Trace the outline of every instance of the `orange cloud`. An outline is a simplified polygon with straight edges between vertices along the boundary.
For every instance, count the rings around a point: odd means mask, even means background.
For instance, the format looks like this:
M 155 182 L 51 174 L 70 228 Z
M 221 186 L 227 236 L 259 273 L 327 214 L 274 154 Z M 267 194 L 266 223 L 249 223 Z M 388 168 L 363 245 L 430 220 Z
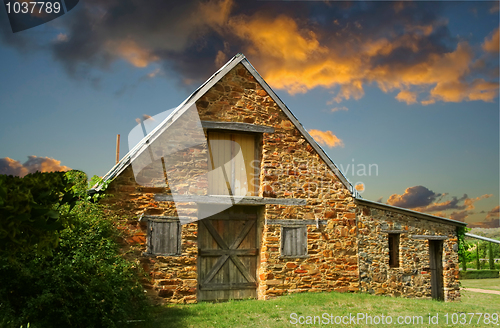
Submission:
M 454 51 L 443 53 L 430 53 L 422 61 L 395 63 L 389 60 L 375 66 L 372 59 L 390 57 L 393 52 L 399 49 L 405 49 L 415 54 L 426 52 L 421 46 L 436 27 L 432 25 L 408 25 L 404 28 L 408 33 L 388 39 L 384 37 L 370 40 L 352 40 L 352 42 L 339 44 L 322 44 L 316 33 L 309 29 L 299 27 L 296 21 L 284 15 L 273 18 L 263 18 L 257 14 L 251 17 L 230 18 L 230 25 L 236 35 L 249 43 L 246 50 L 249 54 L 254 55 L 267 82 L 276 89 L 284 89 L 291 94 L 302 93 L 317 87 L 331 88 L 340 87 L 332 101 L 339 103 L 349 99 L 359 99 L 364 96 L 363 86 L 374 81 L 383 92 L 401 90 L 395 98 L 408 104 L 417 103 L 417 95 L 422 92 L 429 92 L 428 96 L 420 102 L 426 106 L 437 101 L 452 102 L 479 100 L 492 101 L 498 94 L 498 83 L 478 79 L 468 82 L 474 63 L 474 52 L 467 42 L 460 42 Z M 413 86 L 419 87 L 419 92 L 408 90 Z M 490 41 L 487 47 L 492 48 Z
M 107 46 L 110 52 L 123 59 L 127 61 L 136 67 L 142 68 L 148 66 L 152 62 L 158 61 L 159 57 L 155 56 L 148 50 L 139 46 L 137 43 L 131 40 L 118 41 L 120 42 L 112 41 L 108 42 Z
M 71 169 L 66 166 L 61 165 L 61 161 L 56 160 L 52 158 L 46 157 L 28 156 L 28 160 L 22 165 L 20 162 L 7 157 L 0 159 L 0 174 L 11 175 L 22 177 L 30 173 L 39 172 L 67 171 Z
M 494 195 L 490 194 L 484 194 L 484 195 L 474 198 L 468 198 L 464 200 L 464 205 L 468 207 L 466 207 L 467 210 L 471 210 L 475 208 L 474 203 L 480 200 L 489 198 Z
M 365 190 L 365 187 L 363 183 L 359 183 L 355 185 L 355 188 L 356 190 L 361 192 Z
M 500 216 L 500 206 L 496 206 L 490 211 L 488 213 L 486 217 L 486 219 L 492 220 L 496 219 L 498 220 Z
M 499 51 L 499 42 L 500 44 L 499 38 L 500 40 L 499 28 L 497 28 L 491 33 L 491 37 L 490 38 L 486 37 L 483 44 L 482 45 L 483 50 L 487 52 L 496 53 L 500 52 Z
M 291 18 L 281 15 L 273 19 L 262 17 L 257 15 L 250 18 L 242 17 L 233 18 L 229 24 L 235 34 L 241 38 L 251 41 L 252 45 L 250 49 L 250 53 L 258 53 L 259 55 L 277 57 L 289 62 L 297 61 L 302 62 L 307 60 L 312 53 L 319 52 L 323 52 L 327 50 L 320 46 L 315 34 L 311 31 L 306 30 L 300 31 L 296 22 Z
M 406 102 L 408 105 L 413 104 L 417 102 L 416 97 L 417 99 L 417 94 L 414 92 L 413 92 L 406 90 L 401 90 L 396 97 L 397 100 L 401 102 Z
M 310 130 L 309 131 L 310 135 L 321 145 L 325 145 L 331 148 L 339 146 L 344 148 L 344 144 L 343 141 L 336 136 L 330 131 L 322 131 L 314 129 Z

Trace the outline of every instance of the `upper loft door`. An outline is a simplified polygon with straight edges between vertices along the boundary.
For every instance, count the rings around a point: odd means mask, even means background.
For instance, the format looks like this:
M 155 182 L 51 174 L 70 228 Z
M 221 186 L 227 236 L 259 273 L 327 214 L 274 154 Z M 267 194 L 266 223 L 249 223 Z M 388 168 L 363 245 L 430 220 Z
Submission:
M 208 190 L 209 195 L 258 196 L 258 156 L 256 138 L 254 134 L 232 133 L 208 131 L 209 159 Z

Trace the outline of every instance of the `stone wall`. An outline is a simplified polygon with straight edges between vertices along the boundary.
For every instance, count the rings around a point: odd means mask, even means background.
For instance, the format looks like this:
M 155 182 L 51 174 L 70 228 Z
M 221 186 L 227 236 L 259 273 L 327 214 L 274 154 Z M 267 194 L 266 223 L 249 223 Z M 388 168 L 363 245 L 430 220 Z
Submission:
M 318 228 L 314 225 L 308 225 L 308 258 L 280 258 L 281 232 L 280 225 L 264 225 L 261 245 L 258 298 L 265 299 L 287 293 L 310 291 L 358 291 L 358 269 L 357 264 L 355 206 L 349 191 L 327 166 L 279 107 L 242 64 L 239 64 L 206 93 L 197 103 L 201 120 L 238 122 L 270 126 L 275 129 L 275 133 L 264 133 L 261 144 L 262 152 L 260 176 L 260 196 L 278 198 L 307 198 L 307 206 L 288 206 L 266 205 L 264 217 L 268 219 L 287 219 L 298 220 L 311 219 L 328 220 L 328 224 Z
M 366 206 L 358 206 L 357 211 L 359 235 L 358 240 L 360 278 L 360 291 L 380 295 L 388 295 L 412 298 L 431 298 L 431 274 L 429 268 L 429 240 L 412 238 L 413 235 L 438 235 L 448 237 L 443 243 L 443 277 L 445 301 L 460 301 L 459 283 L 458 248 L 455 226 L 435 222 L 408 215 Z M 389 254 L 388 231 L 405 231 L 400 234 L 400 244 L 399 267 L 391 268 L 389 264 Z
M 249 123 L 274 127 L 275 133 L 264 133 L 260 140 L 261 162 L 259 196 L 285 198 L 307 198 L 307 206 L 288 206 L 266 205 L 262 218 L 260 264 L 257 274 L 259 283 L 258 299 L 266 299 L 286 293 L 310 291 L 358 291 L 358 275 L 355 206 L 348 190 L 326 165 L 279 107 L 246 69 L 243 65 L 239 64 L 225 76 L 203 96 L 196 103 L 201 120 Z M 145 256 L 146 223 L 138 220 L 141 214 L 173 216 L 187 214 L 178 212 L 173 202 L 154 202 L 154 194 L 168 192 L 170 187 L 164 185 L 157 169 L 150 177 L 157 180 L 152 187 L 139 186 L 135 181 L 130 165 L 110 185 L 108 191 L 113 197 L 106 199 L 113 211 L 122 218 L 124 231 L 128 234 L 125 240 L 130 248 L 130 256 L 134 257 L 151 276 L 144 284 L 153 299 L 161 302 L 188 303 L 196 301 L 197 272 L 197 222 L 182 227 L 182 256 Z M 327 224 L 318 226 L 308 225 L 308 258 L 280 258 L 281 230 L 279 225 L 264 225 L 265 219 L 327 220 Z M 199 149 L 195 155 L 196 161 L 186 155 L 186 165 L 194 166 L 205 171 L 208 165 L 201 163 L 207 149 Z M 176 190 L 188 194 L 205 194 L 206 184 L 195 190 Z M 190 216 L 197 217 L 196 204 L 186 208 Z M 142 177 L 149 178 L 147 169 Z
M 147 256 L 143 254 L 147 251 L 146 242 L 147 222 L 138 220 L 141 215 L 153 215 L 176 216 L 177 212 L 173 202 L 155 202 L 154 194 L 166 192 L 168 188 L 141 187 L 136 182 L 130 165 L 111 183 L 105 192 L 110 196 L 101 201 L 108 205 L 110 210 L 119 217 L 119 228 L 123 230 L 124 236 L 122 243 L 124 247 L 123 251 L 126 257 L 137 261 L 144 271 L 149 274 L 149 278 L 143 281 L 143 286 L 152 300 L 161 303 L 167 300 L 172 303 L 191 303 L 196 301 L 196 292 L 197 230 L 197 223 L 191 223 L 182 226 L 182 233 L 181 256 Z M 192 213 L 196 214 L 196 209 L 194 205 Z

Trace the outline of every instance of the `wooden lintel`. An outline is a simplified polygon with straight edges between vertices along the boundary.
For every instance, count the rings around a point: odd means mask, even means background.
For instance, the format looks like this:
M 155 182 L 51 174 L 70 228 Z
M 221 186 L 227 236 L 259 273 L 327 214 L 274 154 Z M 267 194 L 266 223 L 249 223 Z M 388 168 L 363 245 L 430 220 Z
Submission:
M 266 225 L 272 225 L 293 226 L 314 225 L 318 222 L 318 221 L 312 219 L 304 220 L 298 219 L 294 220 L 290 219 L 266 219 L 265 222 Z M 328 222 L 328 220 L 319 220 L 319 225 L 326 225 Z
M 257 255 L 258 253 L 258 249 L 254 248 L 254 249 L 208 249 L 201 250 L 200 248 L 197 253 L 201 256 L 221 256 L 226 254 L 229 255 L 246 256 L 253 255 Z
M 277 205 L 307 205 L 307 199 L 289 198 L 274 198 L 251 196 L 217 196 L 179 195 L 174 196 L 167 194 L 156 194 L 154 198 L 156 201 L 160 201 L 191 202 L 203 204 L 239 205 L 264 205 L 268 204 Z
M 250 282 L 248 283 L 244 283 L 224 284 L 217 284 L 211 283 L 213 284 L 206 283 L 199 286 L 200 290 L 228 290 L 249 289 L 254 289 L 257 287 L 257 283 Z
M 432 235 L 412 235 L 411 238 L 416 239 L 436 240 L 444 240 L 448 239 L 448 236 Z
M 201 121 L 202 127 L 205 129 L 229 130 L 236 131 L 246 132 L 263 133 L 274 133 L 274 128 L 268 126 L 258 125 L 246 123 L 226 122 L 212 121 Z

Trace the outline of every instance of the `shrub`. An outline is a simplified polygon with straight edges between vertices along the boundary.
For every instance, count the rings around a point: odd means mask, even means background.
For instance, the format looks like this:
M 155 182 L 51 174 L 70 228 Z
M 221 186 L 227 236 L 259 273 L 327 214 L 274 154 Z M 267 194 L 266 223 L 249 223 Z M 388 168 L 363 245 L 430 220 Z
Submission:
M 105 218 L 102 206 L 92 203 L 86 199 L 81 199 L 72 210 L 75 218 L 73 226 L 60 231 L 58 247 L 49 255 L 23 252 L 18 254 L 14 260 L 0 256 L 0 276 L 2 280 L 0 287 L 0 327 L 18 327 L 30 323 L 30 327 L 112 327 L 123 326 L 123 322 L 130 319 L 142 319 L 147 315 L 148 305 L 143 289 L 139 282 L 138 269 L 135 264 L 126 260 L 121 256 L 116 241 L 117 233 L 110 218 Z M 61 212 L 70 211 L 68 206 L 60 209 Z
M 460 274 L 460 279 L 478 279 L 495 278 L 499 278 L 499 271 L 497 270 L 471 270 L 469 271 L 461 271 Z

